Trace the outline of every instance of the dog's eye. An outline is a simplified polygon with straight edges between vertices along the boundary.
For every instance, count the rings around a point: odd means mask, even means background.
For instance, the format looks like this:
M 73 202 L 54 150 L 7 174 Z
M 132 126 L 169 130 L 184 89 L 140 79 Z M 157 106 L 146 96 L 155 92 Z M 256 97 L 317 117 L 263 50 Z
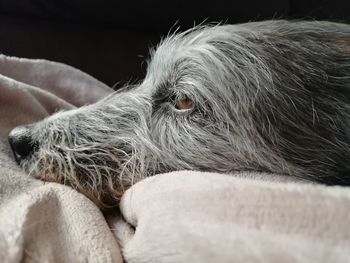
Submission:
M 184 97 L 178 98 L 176 101 L 175 107 L 179 110 L 188 110 L 192 109 L 194 105 L 193 101 L 189 98 L 185 96 Z

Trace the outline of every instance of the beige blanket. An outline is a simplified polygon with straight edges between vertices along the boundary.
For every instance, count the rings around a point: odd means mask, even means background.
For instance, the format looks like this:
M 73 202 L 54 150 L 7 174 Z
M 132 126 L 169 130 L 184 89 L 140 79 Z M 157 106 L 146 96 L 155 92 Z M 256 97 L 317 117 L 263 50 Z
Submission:
M 70 67 L 57 63 L 40 60 L 29 60 L 0 56 L 0 259 L 0 263 L 13 262 L 122 262 L 120 253 L 117 243 L 101 213 L 88 199 L 67 187 L 52 183 L 43 183 L 30 178 L 19 169 L 13 159 L 7 141 L 7 134 L 15 126 L 36 121 L 41 119 L 58 109 L 64 108 L 68 109 L 95 101 L 110 93 L 110 89 L 103 84 L 83 73 Z
M 121 244 L 124 257 L 129 262 L 238 262 L 242 263 L 259 262 L 293 263 L 298 262 L 313 263 L 350 262 L 350 190 L 346 188 L 306 184 L 293 182 L 266 174 L 237 173 L 230 176 L 210 173 L 188 172 L 175 172 L 149 178 L 135 185 L 123 197 L 121 204 L 122 215 L 128 223 L 118 219 L 112 224 Z
M 242 173 L 227 175 L 193 172 L 178 172 L 155 176 L 138 183 L 126 192 L 121 201 L 122 216 L 117 214 L 107 218 L 120 244 L 121 251 L 101 212 L 86 198 L 67 187 L 51 183 L 43 183 L 28 177 L 17 166 L 8 147 L 7 134 L 14 126 L 39 120 L 60 108 L 68 109 L 98 100 L 112 91 L 105 85 L 77 70 L 65 65 L 39 60 L 28 60 L 0 56 L 0 262 L 122 262 L 122 254 L 125 262 L 321 262 L 350 262 L 350 190 L 346 188 L 315 185 L 292 181 L 286 177 L 264 174 Z

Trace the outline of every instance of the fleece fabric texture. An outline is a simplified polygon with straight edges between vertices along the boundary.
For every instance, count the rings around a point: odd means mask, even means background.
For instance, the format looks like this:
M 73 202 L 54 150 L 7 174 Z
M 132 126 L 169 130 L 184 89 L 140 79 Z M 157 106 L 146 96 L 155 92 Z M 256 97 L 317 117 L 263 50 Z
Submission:
M 111 89 L 89 76 L 73 68 L 62 64 L 40 60 L 32 60 L 1 56 L 0 55 L 0 262 L 4 263 L 23 262 L 123 262 L 118 245 L 103 216 L 97 207 L 85 197 L 68 187 L 53 183 L 44 183 L 29 177 L 18 166 L 14 160 L 7 141 L 7 136 L 10 130 L 16 126 L 37 121 L 49 115 L 58 110 L 69 109 L 96 101 L 110 93 Z
M 350 189 L 340 187 L 329 187 L 285 180 L 270 175 L 244 172 L 228 175 L 187 171 L 181 171 L 168 174 L 158 175 L 137 183 L 124 194 L 120 205 L 124 221 L 116 217 L 110 222 L 120 242 L 125 260 L 129 262 L 235 262 L 244 263 L 273 262 L 277 263 L 314 262 L 322 263 L 339 262 L 350 262 Z

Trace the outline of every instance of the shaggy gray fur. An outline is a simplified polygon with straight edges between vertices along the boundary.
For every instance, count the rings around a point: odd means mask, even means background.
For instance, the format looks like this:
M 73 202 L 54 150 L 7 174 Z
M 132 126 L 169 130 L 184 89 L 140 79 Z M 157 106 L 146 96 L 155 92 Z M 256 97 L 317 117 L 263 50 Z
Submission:
M 102 206 L 118 198 L 124 190 L 135 182 L 158 173 L 185 169 L 222 172 L 226 173 L 237 170 L 256 170 L 290 175 L 329 184 L 350 184 L 349 114 L 350 110 L 350 26 L 331 22 L 311 22 L 277 20 L 236 25 L 202 26 L 166 38 L 151 55 L 147 75 L 141 84 L 123 88 L 98 103 L 67 112 L 60 112 L 30 127 L 30 137 L 39 147 L 20 164 L 32 175 L 50 181 L 57 181 L 71 185 Z M 193 108 L 181 110 L 178 105 L 184 100 L 192 101 Z

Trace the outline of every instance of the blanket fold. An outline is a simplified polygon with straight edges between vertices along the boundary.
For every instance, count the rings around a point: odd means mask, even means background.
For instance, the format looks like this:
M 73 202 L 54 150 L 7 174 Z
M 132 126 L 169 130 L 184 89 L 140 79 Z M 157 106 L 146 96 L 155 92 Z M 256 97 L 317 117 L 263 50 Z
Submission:
M 19 262 L 123 262 L 118 245 L 99 209 L 85 197 L 68 187 L 52 183 L 44 183 L 29 177 L 17 165 L 14 160 L 7 141 L 8 132 L 16 126 L 38 121 L 58 110 L 65 110 L 97 101 L 112 92 L 108 87 L 84 73 L 71 67 L 58 63 L 41 60 L 22 59 L 0 55 L 0 223 L 0 262 L 6 263 Z
M 346 188 L 291 182 L 271 181 L 269 174 L 240 173 L 229 175 L 183 171 L 155 176 L 138 183 L 128 190 L 123 197 L 120 205 L 123 217 L 127 221 L 119 220 L 111 223 L 123 249 L 123 254 L 126 261 L 135 262 L 281 262 L 350 262 L 350 230 L 348 226 L 350 219 L 350 191 Z

